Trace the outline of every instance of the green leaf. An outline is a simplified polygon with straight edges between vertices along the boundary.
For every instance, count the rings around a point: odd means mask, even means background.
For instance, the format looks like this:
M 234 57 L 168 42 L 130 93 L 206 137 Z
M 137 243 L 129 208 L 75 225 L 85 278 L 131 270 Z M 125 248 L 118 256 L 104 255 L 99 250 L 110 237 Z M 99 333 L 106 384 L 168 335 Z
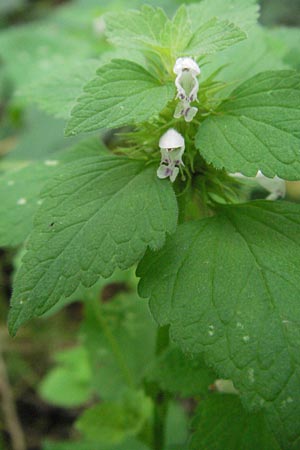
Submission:
M 247 35 L 242 30 L 232 23 L 225 21 L 221 21 L 215 18 L 214 18 L 202 25 L 196 30 L 184 51 L 185 55 L 197 55 L 201 56 L 217 52 L 225 49 L 230 46 L 235 44 L 242 40 L 246 39 Z
M 97 70 L 97 77 L 87 84 L 84 89 L 86 94 L 79 98 L 77 106 L 71 112 L 72 117 L 67 125 L 66 135 L 73 135 L 82 132 L 91 131 L 106 127 L 111 128 L 118 127 L 122 125 L 142 122 L 159 113 L 174 96 L 174 87 L 171 83 L 163 85 L 146 70 L 136 63 L 125 60 L 115 60 Z
M 295 27 L 296 28 L 288 27 L 279 27 L 277 28 L 268 29 L 268 34 L 275 39 L 279 41 L 282 45 L 284 50 L 283 53 L 283 58 L 286 63 L 290 65 L 297 70 L 300 70 L 300 57 L 298 49 L 298 44 L 300 41 L 300 29 Z
M 268 177 L 278 176 L 284 179 L 291 180 L 299 180 L 300 168 L 300 156 L 299 152 L 300 140 L 299 122 L 300 118 L 300 75 L 293 71 L 268 71 L 255 76 L 238 87 L 231 95 L 231 99 L 222 104 L 216 114 L 208 117 L 200 126 L 197 133 L 195 142 L 197 147 L 204 158 L 218 168 L 224 168 L 230 172 L 240 172 L 248 176 L 255 176 L 259 169 Z
M 283 54 L 281 50 L 279 51 L 278 46 L 270 36 L 270 31 L 258 26 L 256 26 L 251 29 L 247 39 L 233 46 L 228 48 L 216 57 L 212 56 L 207 60 L 207 64 L 203 69 L 203 75 L 205 79 L 208 78 L 213 74 L 220 71 L 217 78 L 227 83 L 220 92 L 220 96 L 223 98 L 230 95 L 234 88 L 251 77 L 261 72 L 269 70 L 276 70 L 287 69 L 291 68 L 282 61 Z M 247 59 L 243 61 L 243 64 L 235 64 L 243 58 L 246 53 Z
M 25 86 L 17 93 L 29 103 L 36 103 L 41 109 L 58 118 L 68 119 L 70 115 L 71 110 L 75 105 L 77 99 L 82 92 L 83 87 L 94 75 L 99 65 L 99 61 L 95 60 L 77 60 L 65 65 L 60 65 L 51 69 L 50 72 L 39 80 Z
M 71 450 L 69 449 L 76 450 L 151 450 L 146 445 L 134 438 L 130 438 L 120 444 L 121 445 L 109 445 L 109 447 L 105 444 L 103 445 L 99 443 L 89 441 L 85 440 L 76 441 L 54 442 L 48 441 L 44 442 L 42 449 L 45 450 Z
M 227 20 L 239 26 L 244 30 L 248 30 L 257 20 L 259 13 L 259 8 L 257 0 L 214 0 L 213 2 L 210 0 L 202 0 L 201 2 L 190 5 L 187 6 L 188 13 L 194 29 L 207 22 L 215 17 L 222 20 Z
M 42 162 L 38 162 L 29 164 L 29 161 L 24 161 L 20 167 L 8 170 L 2 175 L 0 175 L 0 196 L 2 200 L 0 203 L 0 246 L 16 246 L 22 243 L 28 236 L 32 228 L 34 215 L 42 201 L 40 197 L 41 190 L 47 181 L 53 177 L 59 167 L 64 163 L 75 161 L 79 159 L 104 154 L 109 152 L 101 145 L 99 138 L 94 137 L 85 140 L 65 151 L 54 153 Z M 26 140 L 23 147 L 20 143 L 17 157 L 27 157 L 26 149 L 28 141 Z M 13 160 L 8 159 L 3 162 L 3 166 L 12 164 Z M 22 166 L 24 162 L 27 166 Z
M 53 159 L 53 154 L 61 149 L 74 143 L 74 139 L 68 140 L 64 137 L 63 131 L 64 123 L 62 120 L 54 119 L 35 109 L 26 110 L 24 125 L 17 137 L 16 144 L 1 160 L 1 169 L 19 167 L 21 163 L 26 163 L 38 160 L 42 160 Z
M 139 292 L 144 297 L 150 297 L 150 305 L 153 315 L 160 325 L 171 324 L 171 336 L 185 351 L 193 353 L 205 352 L 208 365 L 212 365 L 221 378 L 231 379 L 241 394 L 245 403 L 251 408 L 264 407 L 273 430 L 285 449 L 297 449 L 300 442 L 300 421 L 296 418 L 300 417 L 300 361 L 299 356 L 300 334 L 299 330 L 300 316 L 299 300 L 300 290 L 299 260 L 300 256 L 300 209 L 298 205 L 281 202 L 276 203 L 260 201 L 221 208 L 221 213 L 215 217 L 180 225 L 175 235 L 169 238 L 164 248 L 156 253 L 148 252 L 138 267 L 138 274 L 141 278 Z
M 90 380 L 91 382 L 91 370 L 88 359 L 86 350 L 82 347 L 78 347 L 57 353 L 55 359 L 58 365 L 47 373 L 43 379 L 39 387 L 39 393 L 46 402 L 63 407 L 72 407 L 79 406 L 86 402 L 90 399 L 92 394 Z
M 267 428 L 263 414 L 259 413 L 253 414 L 249 414 L 244 410 L 238 397 L 234 395 L 226 395 L 214 394 L 201 402 L 193 420 L 193 427 L 195 431 L 191 441 L 189 449 L 194 450 L 204 449 L 207 450 L 267 450 L 280 450 L 280 448 Z
M 157 327 L 146 305 L 133 295 L 122 295 L 110 302 L 102 305 L 97 305 L 96 311 L 93 304 L 86 303 L 86 316 L 81 331 L 81 339 L 87 349 L 92 370 L 92 386 L 101 399 L 110 400 L 119 399 L 122 394 L 129 384 L 140 386 L 148 366 L 154 358 L 155 348 L 155 337 Z
M 173 96 L 173 86 L 167 85 L 164 86 L 148 72 L 139 65 L 129 61 L 121 60 L 115 60 L 98 70 L 98 77 L 88 84 L 85 89 L 86 94 L 80 98 L 78 106 L 73 110 L 67 133 L 73 134 L 82 131 L 88 131 L 103 127 L 114 127 L 134 121 L 142 121 L 159 112 Z
M 1 57 L 4 61 L 4 65 L 15 84 L 19 87 L 29 84 L 45 76 L 52 67 L 64 66 L 77 60 L 87 57 L 91 57 L 93 50 L 93 43 L 81 37 L 79 33 L 67 31 L 65 27 L 45 21 L 43 24 L 33 24 L 11 27 L 7 30 L 3 31 L 0 36 L 0 53 Z
M 122 47 L 138 49 L 144 46 L 152 48 L 160 48 L 162 45 L 161 37 L 168 19 L 164 12 L 161 8 L 153 8 L 152 6 L 144 5 L 140 11 L 136 10 L 129 10 L 119 11 L 115 13 L 109 13 L 105 15 L 106 30 L 106 34 L 110 42 Z
M 63 166 L 61 172 L 45 188 L 43 194 L 43 203 L 36 216 L 34 229 L 28 243 L 28 250 L 23 259 L 23 263 L 17 274 L 9 321 L 11 333 L 14 334 L 20 325 L 34 316 L 43 314 L 62 298 L 70 296 L 80 284 L 88 287 L 93 285 L 100 276 L 109 277 L 116 267 L 126 269 L 142 258 L 147 246 L 158 248 L 164 244 L 165 234 L 175 232 L 177 217 L 177 202 L 170 182 L 158 180 L 155 166 L 146 166 L 144 161 L 131 160 L 124 157 L 92 157 Z
M 142 391 L 128 391 L 121 401 L 117 402 L 109 402 L 105 401 L 92 407 L 84 412 L 76 422 L 77 429 L 89 440 L 102 444 L 112 445 L 120 443 L 129 437 L 137 435 L 145 423 L 149 418 L 152 412 L 152 401 L 144 395 Z
M 150 370 L 147 378 L 152 381 L 155 381 L 165 391 L 188 397 L 198 395 L 202 393 L 207 393 L 209 385 L 213 383 L 216 377 L 213 371 L 206 366 L 201 356 L 190 356 L 186 355 L 177 347 L 171 346 L 164 351 Z
M 40 192 L 46 181 L 55 171 L 56 167 L 51 165 L 52 160 L 46 160 L 46 164 L 39 163 L 29 166 L 11 170 L 0 176 L 0 194 L 1 198 L 0 207 L 0 246 L 16 246 L 22 243 L 26 239 L 32 228 L 32 219 L 41 201 L 39 197 Z

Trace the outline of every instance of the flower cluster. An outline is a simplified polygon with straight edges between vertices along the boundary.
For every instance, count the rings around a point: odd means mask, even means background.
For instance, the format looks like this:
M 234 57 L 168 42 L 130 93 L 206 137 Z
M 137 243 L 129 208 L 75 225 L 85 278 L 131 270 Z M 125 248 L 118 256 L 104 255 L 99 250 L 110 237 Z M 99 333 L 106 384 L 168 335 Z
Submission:
M 189 57 L 182 57 L 177 59 L 173 70 L 176 75 L 175 85 L 177 89 L 177 97 L 179 101 L 175 110 L 174 117 L 177 118 L 184 117 L 186 122 L 190 122 L 194 117 L 198 110 L 198 108 L 191 106 L 191 103 L 197 99 L 199 85 L 197 77 L 200 73 L 200 69 L 195 61 Z M 160 139 L 159 144 L 161 155 L 161 160 L 160 165 L 157 171 L 157 176 L 162 179 L 170 177 L 171 182 L 174 182 L 179 172 L 179 166 L 183 164 L 182 158 L 185 148 L 185 144 L 183 136 L 174 129 L 169 129 Z
M 198 108 L 191 106 L 191 103 L 197 99 L 197 95 L 199 87 L 197 77 L 201 72 L 199 67 L 193 59 L 189 57 L 183 57 L 177 59 L 173 70 L 177 76 L 175 81 L 175 85 L 177 89 L 177 97 L 179 101 L 175 110 L 174 117 L 177 118 L 184 117 L 186 122 L 191 122 L 198 110 Z
M 185 144 L 184 139 L 181 134 L 174 129 L 170 129 L 160 138 L 159 145 L 161 153 L 161 162 L 159 167 L 157 171 L 157 176 L 162 179 L 169 177 L 172 182 L 174 182 L 179 172 L 179 166 L 183 165 L 182 156 L 184 152 L 185 148 Z

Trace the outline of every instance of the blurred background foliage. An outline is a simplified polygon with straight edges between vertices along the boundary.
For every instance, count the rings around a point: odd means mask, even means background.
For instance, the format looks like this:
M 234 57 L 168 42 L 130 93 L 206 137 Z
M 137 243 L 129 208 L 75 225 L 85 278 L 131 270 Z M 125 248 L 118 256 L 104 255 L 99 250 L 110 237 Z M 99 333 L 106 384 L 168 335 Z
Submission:
M 0 450 L 70 450 L 70 444 L 53 443 L 77 438 L 79 431 L 84 434 L 86 419 L 83 414 L 75 430 L 72 425 L 87 406 L 92 406 L 95 398 L 116 403 L 100 404 L 101 408 L 118 417 L 119 427 L 110 430 L 110 435 L 115 437 L 116 444 L 109 447 L 113 450 L 144 450 L 143 444 L 131 436 L 146 433 L 150 406 L 139 390 L 144 378 L 156 372 L 156 382 L 160 375 L 158 368 L 148 367 L 155 353 L 155 328 L 145 303 L 135 299 L 136 280 L 133 271 L 118 273 L 111 279 L 100 282 L 90 291 L 76 291 L 66 305 L 61 304 L 43 319 L 30 322 L 13 340 L 7 335 L 6 320 L 14 270 L 18 266 L 22 252 L 21 245 L 30 230 L 32 216 L 38 204 L 38 194 L 44 182 L 55 170 L 55 161 L 69 161 L 74 151 L 78 156 L 82 150 L 76 139 L 65 139 L 63 135 L 64 120 L 82 86 L 110 48 L 104 38 L 101 16 L 107 9 L 135 7 L 143 3 L 138 0 L 72 0 L 0 0 L 0 170 L 1 184 L 0 212 L 4 225 L 0 225 L 0 236 L 4 238 L 0 252 L 0 389 L 2 395 L 2 407 L 0 411 Z M 300 35 L 297 29 L 287 35 L 281 26 L 296 27 L 300 25 L 300 0 L 261 0 L 261 23 L 271 28 L 270 35 L 280 37 L 281 46 L 285 43 L 289 49 L 284 58 L 296 68 L 300 68 Z M 178 401 L 171 404 L 167 419 L 167 448 L 184 450 L 189 412 L 194 408 L 191 392 L 185 392 L 185 386 L 173 386 L 174 392 L 184 391 Z M 23 199 L 17 197 L 31 180 L 21 217 L 16 221 L 12 204 L 15 197 L 19 208 Z M 178 0 L 147 0 L 151 4 L 164 7 L 171 14 L 182 2 Z M 134 420 L 129 420 L 128 412 L 118 400 L 122 395 L 129 396 Z M 91 447 L 80 441 L 71 448 L 77 450 L 107 450 L 107 445 Z M 54 101 L 46 96 L 53 85 L 56 89 L 62 85 L 62 95 Z M 88 142 L 89 153 L 101 151 L 99 142 L 94 138 Z M 289 194 L 297 199 L 299 195 L 298 186 L 292 185 Z M 135 392 L 127 392 L 128 376 L 136 388 Z M 46 112 L 37 111 L 32 102 L 39 104 Z M 98 428 L 103 431 L 107 424 L 98 423 Z M 207 384 L 214 379 L 212 374 L 206 378 Z M 120 435 L 123 440 L 122 447 L 118 446 Z M 46 75 L 47 83 L 38 82 Z M 12 247 L 6 247 L 8 241 Z

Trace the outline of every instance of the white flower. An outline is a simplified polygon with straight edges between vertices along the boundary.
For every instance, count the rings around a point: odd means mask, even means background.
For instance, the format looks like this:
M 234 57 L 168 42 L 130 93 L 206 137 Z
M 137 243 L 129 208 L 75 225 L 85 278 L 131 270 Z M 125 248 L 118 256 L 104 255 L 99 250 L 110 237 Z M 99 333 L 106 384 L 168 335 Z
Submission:
M 256 177 L 247 177 L 240 173 L 235 173 L 230 175 L 236 178 L 243 178 L 251 180 L 255 180 L 259 185 L 269 192 L 269 195 L 265 198 L 268 200 L 276 200 L 280 198 L 284 198 L 286 194 L 286 185 L 285 181 L 277 176 L 273 178 L 269 178 L 263 175 L 261 171 L 259 170 L 256 175 Z
M 187 122 L 190 122 L 198 111 L 197 107 L 191 107 L 190 103 L 197 100 L 197 96 L 199 85 L 197 78 L 197 76 L 202 72 L 197 64 L 192 58 L 188 57 L 183 57 L 177 59 L 173 69 L 174 72 L 177 76 L 175 81 L 175 85 L 177 89 L 177 97 L 180 101 L 176 108 L 174 115 L 175 118 L 179 118 L 183 116 Z
M 182 158 L 185 148 L 185 144 L 184 139 L 181 134 L 174 129 L 170 129 L 159 139 L 159 145 L 161 153 L 161 162 L 159 167 L 157 171 L 157 176 L 162 179 L 169 177 L 172 182 L 174 182 L 179 172 L 179 166 L 183 164 Z

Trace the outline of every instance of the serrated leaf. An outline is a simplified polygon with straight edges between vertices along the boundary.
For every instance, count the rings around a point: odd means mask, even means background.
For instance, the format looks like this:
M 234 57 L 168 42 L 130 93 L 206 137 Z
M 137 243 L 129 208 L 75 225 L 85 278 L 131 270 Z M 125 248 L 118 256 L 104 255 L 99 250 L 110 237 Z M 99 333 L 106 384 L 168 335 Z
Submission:
M 210 450 L 254 450 L 281 450 L 267 427 L 264 417 L 262 413 L 250 414 L 244 410 L 238 396 L 214 394 L 201 402 L 193 420 L 194 433 L 189 448 L 191 450 L 197 450 L 201 449 Z
M 190 5 L 187 6 L 188 13 L 194 29 L 198 28 L 202 24 L 216 17 L 222 20 L 227 20 L 239 26 L 243 29 L 248 30 L 257 21 L 258 17 L 259 8 L 257 0 L 202 0 L 201 2 Z
M 56 358 L 57 366 L 50 370 L 43 379 L 39 387 L 39 394 L 46 402 L 63 407 L 72 407 L 79 406 L 91 399 L 92 394 L 91 383 L 91 368 L 89 364 L 87 353 L 84 347 L 78 347 L 63 351 L 56 354 Z
M 96 312 L 92 304 L 86 303 L 86 315 L 81 330 L 81 339 L 87 349 L 92 370 L 92 386 L 102 400 L 114 400 L 119 399 L 129 383 L 139 386 L 142 382 L 148 366 L 154 357 L 155 349 L 155 336 L 157 327 L 146 305 L 141 302 L 134 296 L 123 295 L 110 302 L 99 306 Z M 109 335 L 113 336 L 114 344 L 107 338 L 107 329 Z
M 34 79 L 37 80 L 46 75 L 51 68 L 74 62 L 74 59 L 89 57 L 92 55 L 93 47 L 93 43 L 73 32 L 68 31 L 63 27 L 48 21 L 43 24 L 33 24 L 11 27 L 7 30 L 3 31 L 0 36 L 0 55 L 8 72 L 17 87 L 31 84 Z
M 171 84 L 163 84 L 142 67 L 136 63 L 125 60 L 117 60 L 117 59 L 97 70 L 97 77 L 86 85 L 84 89 L 85 94 L 79 98 L 77 106 L 72 110 L 71 117 L 67 127 L 66 134 L 71 135 L 103 128 L 111 128 L 133 123 L 139 123 L 144 121 L 159 113 L 174 96 L 174 86 Z
M 26 85 L 17 93 L 29 103 L 34 103 L 38 105 L 40 109 L 59 118 L 68 119 L 72 109 L 75 105 L 77 99 L 82 92 L 83 87 L 94 75 L 99 65 L 99 61 L 95 60 L 77 60 L 65 65 L 60 65 L 51 69 L 45 76 L 31 84 Z
M 67 150 L 54 153 L 42 162 L 31 163 L 30 165 L 28 160 L 25 166 L 21 165 L 20 167 L 8 170 L 2 175 L 0 175 L 0 246 L 16 246 L 22 243 L 28 236 L 32 228 L 34 215 L 41 203 L 40 192 L 47 181 L 53 177 L 59 167 L 63 164 L 92 156 L 108 154 L 108 150 L 101 144 L 100 139 L 96 137 L 92 137 L 81 142 Z M 18 152 L 16 157 L 27 157 L 26 148 L 29 141 L 26 139 L 24 146 L 20 143 Z M 10 164 L 14 161 L 13 158 L 4 160 L 3 164 Z
M 192 36 L 184 51 L 186 55 L 191 55 L 203 56 L 223 50 L 230 46 L 235 44 L 242 40 L 246 39 L 247 35 L 242 30 L 232 23 L 225 21 L 221 21 L 215 18 L 214 18 L 199 27 Z
M 300 367 L 299 353 L 300 335 L 299 331 L 300 315 L 299 303 L 300 285 L 299 259 L 300 255 L 300 209 L 298 205 L 281 202 L 275 203 L 261 201 L 222 208 L 220 214 L 212 218 L 180 225 L 175 235 L 169 238 L 164 248 L 156 254 L 148 252 L 138 267 L 138 274 L 141 278 L 139 292 L 144 297 L 150 297 L 150 305 L 153 315 L 161 325 L 171 324 L 171 337 L 186 351 L 198 353 L 204 351 L 209 365 L 213 365 L 220 377 L 232 379 L 248 407 L 264 407 L 273 430 L 285 449 L 297 449 L 300 441 Z
M 8 171 L 3 175 L 0 176 L 0 194 L 1 198 L 0 207 L 0 246 L 15 246 L 21 244 L 31 231 L 33 216 L 38 208 L 40 201 L 39 196 L 40 192 L 46 181 L 55 171 L 56 167 L 50 164 L 53 161 L 57 163 L 55 160 L 47 160 L 48 165 L 41 163 Z
M 162 390 L 188 397 L 198 395 L 202 393 L 207 393 L 209 385 L 213 383 L 216 377 L 213 371 L 206 366 L 201 356 L 191 356 L 185 355 L 178 347 L 172 346 L 164 351 L 149 371 L 147 378 L 158 383 Z
M 300 75 L 293 71 L 270 71 L 255 75 L 232 92 L 231 99 L 221 104 L 217 113 L 207 118 L 199 128 L 195 140 L 197 148 L 206 160 L 218 168 L 224 168 L 230 172 L 240 172 L 248 176 L 255 176 L 259 169 L 268 177 L 278 176 L 288 180 L 297 180 L 300 176 L 300 133 L 299 129 L 300 113 Z
M 152 401 L 144 395 L 142 391 L 128 391 L 121 401 L 117 402 L 109 402 L 105 401 L 86 410 L 79 418 L 76 423 L 77 429 L 89 440 L 108 445 L 119 444 L 127 438 L 138 434 L 145 422 L 152 413 Z
M 282 52 L 278 50 L 277 46 L 270 37 L 270 31 L 260 26 L 254 26 L 248 35 L 247 39 L 227 49 L 219 54 L 217 58 L 210 56 L 208 63 L 203 69 L 203 76 L 206 78 L 220 70 L 217 78 L 228 84 L 220 91 L 220 95 L 223 99 L 231 93 L 238 85 L 261 72 L 269 70 L 276 70 L 289 69 L 291 68 L 282 61 Z M 246 53 L 247 59 L 243 61 L 243 64 L 236 64 L 236 62 L 241 60 Z
M 87 287 L 94 285 L 100 275 L 108 278 L 117 266 L 122 269 L 130 267 L 142 257 L 147 247 L 158 248 L 163 245 L 166 233 L 175 231 L 177 218 L 177 205 L 172 186 L 167 181 L 163 182 L 157 178 L 155 166 L 146 166 L 144 161 L 133 160 L 123 157 L 92 157 L 63 166 L 59 175 L 49 182 L 43 193 L 43 203 L 36 216 L 35 224 L 21 268 L 17 273 L 10 315 L 10 329 L 13 335 L 21 324 L 36 315 L 41 315 L 57 303 L 61 297 L 69 297 L 81 283 Z
M 152 48 L 162 47 L 161 37 L 165 26 L 168 21 L 167 16 L 161 8 L 153 8 L 152 6 L 144 5 L 140 11 L 136 10 L 129 10 L 119 11 L 115 13 L 109 13 L 105 15 L 106 30 L 106 34 L 110 42 L 122 47 L 137 49 L 144 46 Z

